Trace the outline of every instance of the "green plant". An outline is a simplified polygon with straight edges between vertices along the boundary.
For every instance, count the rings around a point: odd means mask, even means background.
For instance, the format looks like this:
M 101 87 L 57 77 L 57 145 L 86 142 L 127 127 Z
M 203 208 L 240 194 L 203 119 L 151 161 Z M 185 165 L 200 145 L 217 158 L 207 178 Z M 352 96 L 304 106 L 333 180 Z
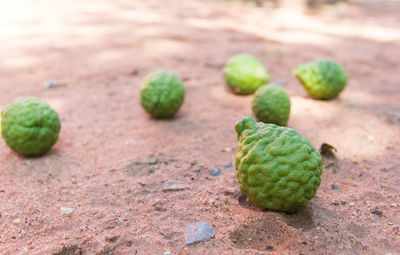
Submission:
M 336 97 L 342 92 L 345 87 L 347 83 L 347 75 L 345 70 L 340 64 L 333 61 L 327 60 L 319 60 L 300 65 L 294 70 L 294 74 L 300 81 L 303 86 L 311 96 L 317 99 L 327 100 L 332 99 Z
M 184 101 L 185 95 L 185 91 L 183 83 L 179 77 L 172 73 L 168 71 L 159 71 L 151 74 L 146 78 L 142 84 L 140 92 L 140 96 L 141 104 L 144 110 L 156 118 L 169 118 L 173 116 L 179 110 L 182 105 Z
M 281 126 L 285 126 L 288 122 L 290 111 L 290 99 L 288 95 L 285 90 L 278 86 L 273 84 L 260 87 L 256 92 L 254 98 L 252 102 L 252 109 L 257 119 L 265 123 L 269 123 L 276 124 Z
M 269 76 L 267 71 L 263 64 L 253 56 L 246 54 L 239 54 L 232 57 L 227 63 L 224 68 L 224 74 L 226 82 L 228 86 L 234 93 L 239 94 L 251 94 L 255 92 L 259 87 L 268 83 L 269 81 Z
M 7 144 L 11 149 L 18 153 L 28 156 L 40 155 L 50 150 L 57 140 L 61 126 L 57 113 L 46 103 L 36 98 L 19 98 L 6 107 L 1 113 L 1 133 Z
M 322 160 L 320 154 L 308 140 L 300 135 L 293 129 L 272 124 L 256 123 L 252 117 L 246 117 L 236 123 L 235 127 L 239 143 L 235 161 L 237 176 L 241 190 L 253 204 L 260 208 L 287 212 L 292 213 L 300 210 L 307 206 L 308 202 L 314 197 L 321 181 L 322 167 Z

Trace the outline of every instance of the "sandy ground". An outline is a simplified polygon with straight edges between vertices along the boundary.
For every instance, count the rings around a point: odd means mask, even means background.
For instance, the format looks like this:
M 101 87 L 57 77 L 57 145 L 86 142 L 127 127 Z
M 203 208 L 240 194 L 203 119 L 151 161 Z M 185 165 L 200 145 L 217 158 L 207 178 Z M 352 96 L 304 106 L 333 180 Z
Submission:
M 88 1 L 70 0 L 3 1 L 0 13 L 0 106 L 4 107 L 18 96 L 37 96 L 51 104 L 59 113 L 62 123 L 60 139 L 50 152 L 39 158 L 24 158 L 9 150 L 4 142 L 0 141 L 0 254 L 164 254 L 251 254 L 400 254 L 400 61 L 400 3 L 379 1 L 359 6 L 340 6 L 305 16 L 287 11 L 210 1 L 151 0 L 147 1 L 109 0 Z M 236 96 L 226 90 L 221 71 L 222 66 L 231 55 L 243 52 L 254 54 L 267 66 L 273 81 L 279 81 L 291 96 L 292 110 L 289 124 L 319 148 L 323 142 L 337 147 L 336 160 L 326 160 L 320 188 L 306 209 L 293 215 L 259 210 L 247 202 L 240 192 L 233 167 L 222 166 L 233 162 L 237 143 L 233 126 L 236 121 L 251 114 L 250 102 L 253 96 Z M 150 72 L 167 69 L 181 75 L 187 91 L 186 100 L 179 114 L 172 120 L 153 120 L 138 106 L 140 81 Z M 292 75 L 292 69 L 300 63 L 317 58 L 331 58 L 342 63 L 349 72 L 349 85 L 339 98 L 328 102 L 311 99 Z M 215 229 L 215 238 L 192 246 L 186 246 L 184 236 L 186 225 L 199 220 L 206 220 Z M 188 188 L 178 191 L 162 191 L 171 182 L 182 182 Z M 42 86 L 47 80 L 56 80 L 64 85 L 48 89 Z M 223 172 L 220 176 L 211 176 L 206 169 L 218 165 Z

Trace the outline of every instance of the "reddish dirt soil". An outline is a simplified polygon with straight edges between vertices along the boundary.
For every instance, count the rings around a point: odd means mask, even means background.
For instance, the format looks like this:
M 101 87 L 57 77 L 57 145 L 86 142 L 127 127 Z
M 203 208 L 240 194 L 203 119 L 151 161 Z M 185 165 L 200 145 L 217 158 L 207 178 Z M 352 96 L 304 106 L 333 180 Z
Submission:
M 400 253 L 400 24 L 400 3 L 377 1 L 361 5 L 342 5 L 306 15 L 280 10 L 214 1 L 150 0 L 146 1 L 110 0 L 89 1 L 67 0 L 21 0 L 4 2 L 0 11 L 0 102 L 1 108 L 19 96 L 37 96 L 51 104 L 59 113 L 62 123 L 60 139 L 50 152 L 39 158 L 25 158 L 11 151 L 4 142 L 0 141 L 0 254 L 162 254 L 168 250 L 172 254 L 391 254 Z M 305 210 L 292 215 L 260 210 L 249 204 L 239 191 L 234 169 L 221 166 L 233 162 L 237 143 L 233 126 L 236 121 L 251 114 L 250 102 L 253 96 L 236 96 L 226 90 L 221 70 L 229 56 L 242 52 L 254 54 L 267 66 L 273 81 L 285 80 L 284 88 L 291 95 L 292 109 L 289 125 L 319 148 L 322 143 L 328 143 L 337 148 L 336 159 L 326 159 L 322 182 L 316 196 Z M 149 117 L 139 105 L 139 88 L 141 80 L 150 72 L 168 68 L 184 79 L 187 92 L 186 100 L 179 114 L 172 120 L 156 120 Z M 342 63 L 349 72 L 349 85 L 337 100 L 330 101 L 312 100 L 292 75 L 292 69 L 300 63 L 317 58 L 331 58 Z M 187 247 L 184 240 L 185 226 L 197 220 L 206 220 L 215 229 L 215 239 Z M 166 192 L 162 189 L 167 182 L 183 182 L 188 189 Z M 54 79 L 65 85 L 52 88 L 43 88 L 43 82 Z M 223 173 L 219 176 L 210 176 L 207 168 L 220 165 Z M 74 209 L 70 215 L 60 213 L 63 207 Z M 332 183 L 341 188 L 332 190 Z

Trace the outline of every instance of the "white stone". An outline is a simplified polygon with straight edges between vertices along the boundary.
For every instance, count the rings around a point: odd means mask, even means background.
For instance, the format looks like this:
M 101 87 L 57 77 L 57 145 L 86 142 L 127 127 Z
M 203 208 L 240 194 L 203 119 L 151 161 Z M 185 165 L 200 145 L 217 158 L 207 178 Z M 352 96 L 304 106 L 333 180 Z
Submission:
M 73 208 L 63 207 L 60 208 L 60 213 L 63 214 L 70 216 L 71 216 L 74 210 Z

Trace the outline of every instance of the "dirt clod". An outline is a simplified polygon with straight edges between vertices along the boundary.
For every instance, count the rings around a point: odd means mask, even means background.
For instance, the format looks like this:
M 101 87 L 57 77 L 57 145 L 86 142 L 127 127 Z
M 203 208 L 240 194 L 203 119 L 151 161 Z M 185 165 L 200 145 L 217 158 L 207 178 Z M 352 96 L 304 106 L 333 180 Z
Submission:
M 77 245 L 72 245 L 70 246 L 64 246 L 61 250 L 61 251 L 53 253 L 53 255 L 82 255 L 82 249 Z

